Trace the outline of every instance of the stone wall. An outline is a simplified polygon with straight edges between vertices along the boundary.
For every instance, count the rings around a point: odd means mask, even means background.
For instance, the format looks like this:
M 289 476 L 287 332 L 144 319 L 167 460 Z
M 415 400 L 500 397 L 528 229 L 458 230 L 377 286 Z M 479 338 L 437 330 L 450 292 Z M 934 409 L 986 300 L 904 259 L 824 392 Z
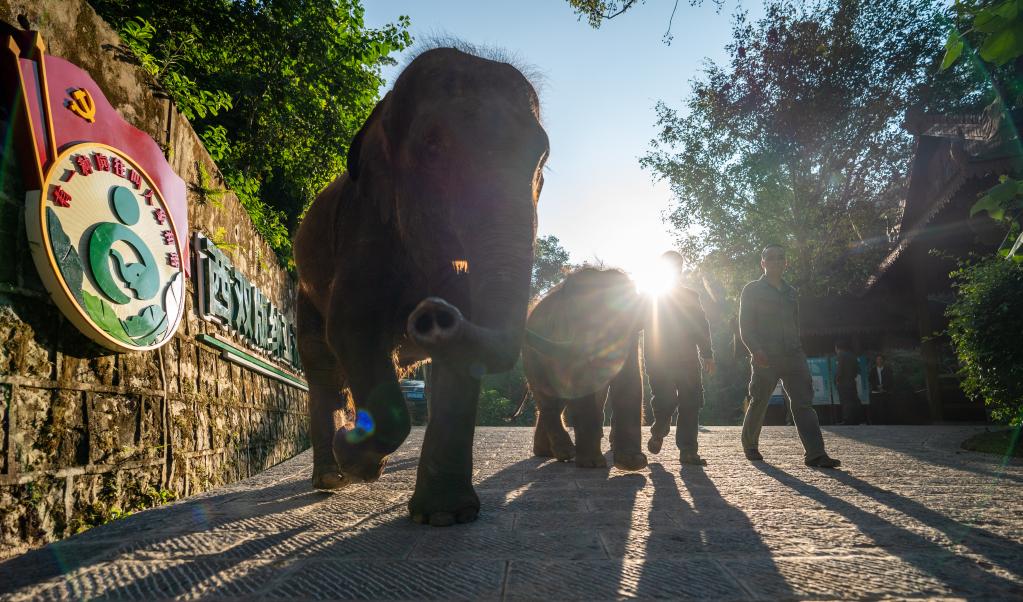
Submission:
M 246 477 L 293 456 L 308 446 L 306 392 L 223 360 L 217 350 L 198 343 L 195 337 L 205 333 L 230 338 L 230 333 L 198 317 L 193 265 L 185 316 L 175 338 L 157 351 L 117 355 L 98 347 L 80 334 L 51 302 L 37 274 L 26 241 L 23 210 L 25 193 L 14 154 L 5 146 L 0 177 L 0 427 L 0 559 L 117 517 L 121 513 L 178 498 Z M 196 192 L 200 164 L 219 182 L 219 172 L 190 125 L 155 89 L 152 80 L 118 53 L 119 37 L 83 0 L 0 0 L 0 20 L 18 29 L 19 17 L 42 33 L 50 54 L 64 58 L 88 71 L 123 117 L 161 144 L 172 167 L 189 185 L 189 231 L 201 231 L 223 247 L 236 267 L 286 315 L 293 318 L 293 280 L 279 268 L 274 254 L 258 235 L 237 199 L 231 193 L 207 203 Z M 8 115 L 0 114 L 6 132 Z

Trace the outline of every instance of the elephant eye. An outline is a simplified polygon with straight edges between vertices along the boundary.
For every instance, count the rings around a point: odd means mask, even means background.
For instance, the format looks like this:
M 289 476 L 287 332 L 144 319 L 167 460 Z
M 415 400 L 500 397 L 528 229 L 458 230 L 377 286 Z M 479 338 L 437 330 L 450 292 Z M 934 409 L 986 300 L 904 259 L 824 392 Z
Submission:
M 433 158 L 441 154 L 445 149 L 447 142 L 445 135 L 439 128 L 431 128 L 425 135 L 422 140 L 421 145 L 422 152 L 427 156 Z

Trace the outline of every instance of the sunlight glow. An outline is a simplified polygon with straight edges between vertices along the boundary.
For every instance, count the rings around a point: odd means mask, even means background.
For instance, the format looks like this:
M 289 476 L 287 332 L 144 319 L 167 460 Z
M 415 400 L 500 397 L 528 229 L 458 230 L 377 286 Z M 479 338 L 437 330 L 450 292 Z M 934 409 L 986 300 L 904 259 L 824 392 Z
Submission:
M 636 285 L 637 289 L 640 293 L 657 297 L 669 291 L 676 283 L 678 277 L 677 268 L 665 261 L 659 259 L 647 263 L 632 271 L 631 276 Z

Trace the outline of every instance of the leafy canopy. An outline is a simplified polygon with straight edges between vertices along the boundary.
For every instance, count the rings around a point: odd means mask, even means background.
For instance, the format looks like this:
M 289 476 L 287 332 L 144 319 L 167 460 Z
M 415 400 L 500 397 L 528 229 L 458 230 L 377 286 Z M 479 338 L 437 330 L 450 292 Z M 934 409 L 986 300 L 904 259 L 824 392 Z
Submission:
M 944 91 L 955 89 L 960 104 L 977 100 L 959 88 L 956 69 L 934 80 L 942 32 L 931 0 L 827 0 L 811 6 L 770 0 L 760 21 L 751 24 L 742 12 L 736 16 L 726 65 L 709 64 L 695 81 L 684 107 L 678 110 L 661 101 L 656 109 L 660 132 L 641 164 L 669 183 L 675 200 L 668 217 L 684 254 L 703 258 L 704 266 L 718 272 L 733 289 L 759 274 L 759 251 L 768 243 L 781 243 L 789 249 L 790 279 L 814 294 L 839 293 L 861 284 L 887 251 L 900 211 L 913 140 L 900 126 L 908 107 L 954 96 Z
M 90 0 L 98 13 L 121 32 L 125 47 L 160 84 L 200 134 L 212 156 L 262 234 L 287 265 L 291 259 L 290 233 L 317 192 L 343 171 L 348 144 L 377 101 L 382 65 L 394 63 L 390 55 L 411 45 L 408 17 L 379 29 L 366 28 L 361 0 L 144 0 Z
M 532 269 L 531 288 L 531 295 L 534 299 L 540 297 L 563 279 L 565 274 L 571 267 L 569 263 L 569 254 L 560 244 L 559 239 L 555 236 L 549 235 L 537 239 L 534 251 L 534 261 Z

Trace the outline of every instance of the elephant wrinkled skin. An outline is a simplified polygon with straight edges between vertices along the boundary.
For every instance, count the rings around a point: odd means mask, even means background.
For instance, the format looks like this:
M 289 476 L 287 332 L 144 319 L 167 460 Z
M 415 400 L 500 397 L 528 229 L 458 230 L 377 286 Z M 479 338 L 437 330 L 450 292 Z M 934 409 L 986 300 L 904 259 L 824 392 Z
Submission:
M 605 400 L 612 408 L 612 450 L 615 467 L 627 470 L 637 470 L 646 466 L 647 460 L 641 449 L 641 434 L 643 387 L 639 355 L 639 333 L 642 328 L 644 302 L 627 275 L 620 271 L 583 268 L 566 276 L 565 280 L 549 292 L 530 312 L 523 355 L 524 368 L 529 388 L 536 402 L 537 420 L 534 436 L 535 455 L 566 461 L 573 459 L 581 467 L 603 467 L 607 465 L 600 448 Z M 562 418 L 566 406 L 572 414 L 576 436 L 574 446 Z
M 317 196 L 302 222 L 294 244 L 300 283 L 297 302 L 298 346 L 310 386 L 310 415 L 314 462 L 313 486 L 326 490 L 379 478 L 388 455 L 404 441 L 410 431 L 410 418 L 399 387 L 398 372 L 423 359 L 432 358 L 432 397 L 410 513 L 416 521 L 439 525 L 475 520 L 480 503 L 471 485 L 473 436 L 481 375 L 511 369 L 519 353 L 527 313 L 538 201 L 549 144 L 539 120 L 538 100 L 532 85 L 515 67 L 446 47 L 425 51 L 410 63 L 352 141 L 346 172 Z

